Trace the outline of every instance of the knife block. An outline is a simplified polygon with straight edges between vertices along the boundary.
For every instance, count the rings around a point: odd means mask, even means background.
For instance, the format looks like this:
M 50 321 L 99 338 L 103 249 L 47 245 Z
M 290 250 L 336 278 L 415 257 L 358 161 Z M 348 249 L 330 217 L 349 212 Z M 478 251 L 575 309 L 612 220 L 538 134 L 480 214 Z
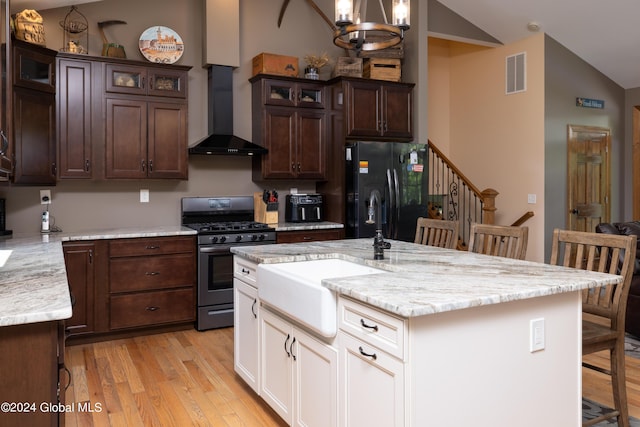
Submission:
M 278 208 L 279 204 L 278 202 L 272 203 L 265 203 L 262 197 L 263 193 L 257 192 L 254 195 L 254 221 L 269 224 L 278 224 Z

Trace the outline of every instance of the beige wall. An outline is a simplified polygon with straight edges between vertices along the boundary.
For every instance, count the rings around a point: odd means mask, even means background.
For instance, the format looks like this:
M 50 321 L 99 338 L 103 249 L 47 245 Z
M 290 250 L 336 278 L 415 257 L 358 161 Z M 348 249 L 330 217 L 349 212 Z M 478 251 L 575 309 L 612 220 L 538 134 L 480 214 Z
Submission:
M 62 182 L 51 188 L 53 204 L 49 207 L 57 225 L 65 231 L 74 231 L 105 227 L 139 226 L 149 224 L 180 224 L 180 198 L 185 196 L 248 195 L 265 187 L 278 189 L 283 196 L 293 186 L 301 192 L 314 192 L 314 182 L 284 182 L 254 183 L 251 179 L 251 159 L 225 156 L 221 157 L 193 157 L 189 163 L 189 180 L 176 182 L 144 180 L 124 181 L 93 181 Z M 178 64 L 194 66 L 189 74 L 189 144 L 192 145 L 207 134 L 206 90 L 206 72 L 202 67 L 202 52 L 204 0 L 105 0 L 95 3 L 78 5 L 79 10 L 88 18 L 90 29 L 89 50 L 91 55 L 100 55 L 102 42 L 97 30 L 97 22 L 115 19 L 124 20 L 128 24 L 109 27 L 106 31 L 108 40 L 124 45 L 128 59 L 144 60 L 137 47 L 138 37 L 147 27 L 164 24 L 179 33 L 185 44 L 185 52 Z M 240 37 L 240 67 L 234 72 L 234 131 L 240 136 L 251 139 L 251 104 L 249 83 L 251 60 L 258 52 L 269 52 L 297 56 L 301 59 L 307 54 L 327 52 L 334 57 L 343 53 L 333 45 L 329 26 L 303 1 L 290 2 L 281 28 L 276 27 L 281 2 L 254 0 L 241 0 L 240 5 L 240 32 L 216 39 L 214 43 L 225 43 L 226 38 Z M 39 203 L 39 189 L 46 187 L 0 187 L 0 197 L 7 199 L 7 227 L 16 233 L 38 231 L 42 207 Z M 66 7 L 41 12 L 44 18 L 47 47 L 57 50 L 62 46 L 62 31 L 58 23 L 70 9 Z M 316 0 L 329 17 L 333 18 L 333 0 Z M 150 203 L 139 204 L 139 189 L 150 189 Z
M 536 215 L 525 224 L 530 228 L 527 260 L 544 261 L 544 34 L 538 34 L 524 40 L 501 47 L 488 49 L 461 43 L 435 42 L 429 46 L 429 74 L 430 78 L 429 95 L 429 137 L 438 147 L 442 138 L 445 152 L 475 185 L 481 189 L 492 188 L 498 190 L 496 224 L 511 224 L 527 211 L 532 210 Z M 527 92 L 505 96 L 505 56 L 526 51 L 527 57 Z M 442 110 L 433 112 L 440 105 L 449 105 L 448 117 L 443 117 Z M 537 204 L 528 204 L 527 194 L 536 194 Z M 442 81 L 448 81 L 448 88 L 438 88 Z

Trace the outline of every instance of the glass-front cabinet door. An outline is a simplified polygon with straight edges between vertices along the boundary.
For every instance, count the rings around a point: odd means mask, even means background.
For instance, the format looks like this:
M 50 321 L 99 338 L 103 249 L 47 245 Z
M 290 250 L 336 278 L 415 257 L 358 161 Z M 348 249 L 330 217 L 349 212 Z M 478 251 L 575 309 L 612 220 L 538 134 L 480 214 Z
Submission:
M 187 94 L 186 87 L 187 75 L 187 71 L 153 67 L 135 66 L 119 64 L 106 64 L 106 88 L 107 92 L 180 98 L 186 98 Z
M 310 108 L 324 108 L 324 93 L 325 89 L 324 85 L 316 83 L 309 83 L 296 81 L 269 79 L 265 81 L 265 104 L 274 105 L 303 107 Z
M 106 64 L 106 83 L 105 87 L 107 92 L 144 95 L 147 95 L 147 70 L 145 67 L 124 65 L 120 64 Z
M 187 94 L 186 89 L 187 73 L 186 71 L 178 70 L 160 69 L 150 68 L 149 73 L 150 82 L 149 87 L 149 95 L 161 96 L 166 97 L 186 98 Z
M 14 85 L 20 86 L 44 92 L 55 93 L 55 51 L 17 40 L 12 40 L 14 56 L 13 60 L 14 74 Z

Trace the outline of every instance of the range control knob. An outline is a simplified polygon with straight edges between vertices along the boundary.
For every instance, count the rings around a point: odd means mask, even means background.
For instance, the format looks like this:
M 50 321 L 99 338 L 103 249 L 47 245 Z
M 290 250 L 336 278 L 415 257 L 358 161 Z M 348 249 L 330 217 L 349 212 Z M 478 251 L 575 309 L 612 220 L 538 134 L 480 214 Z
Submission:
M 265 239 L 266 235 L 264 234 L 260 234 L 259 237 L 259 241 L 263 241 Z
M 218 237 L 216 236 L 212 237 L 210 237 L 210 242 L 212 243 L 216 243 L 218 241 Z
M 258 238 L 258 236 L 254 234 L 252 235 L 251 236 L 251 241 L 256 241 Z
M 221 242 L 219 243 L 224 243 L 226 241 L 227 237 L 225 236 L 221 236 L 219 240 Z
M 235 239 L 236 242 L 240 242 L 242 239 L 242 235 L 237 235 Z

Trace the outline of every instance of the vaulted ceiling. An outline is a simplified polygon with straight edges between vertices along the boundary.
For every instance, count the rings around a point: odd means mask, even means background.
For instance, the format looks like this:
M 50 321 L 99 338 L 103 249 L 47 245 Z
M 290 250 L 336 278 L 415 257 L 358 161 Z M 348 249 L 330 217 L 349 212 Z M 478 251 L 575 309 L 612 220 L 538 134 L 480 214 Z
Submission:
M 529 23 L 536 23 L 542 31 L 590 64 L 625 89 L 640 87 L 640 1 L 636 0 L 482 0 L 438 0 L 445 6 L 506 45 L 532 35 L 531 31 L 527 28 Z
M 593 66 L 625 89 L 640 87 L 640 0 L 634 0 L 471 0 L 439 0 L 440 3 L 501 42 L 507 44 L 530 36 L 531 32 L 527 27 L 529 23 L 536 23 L 540 29 Z M 11 6 L 47 8 L 100 0 L 11 0 Z

